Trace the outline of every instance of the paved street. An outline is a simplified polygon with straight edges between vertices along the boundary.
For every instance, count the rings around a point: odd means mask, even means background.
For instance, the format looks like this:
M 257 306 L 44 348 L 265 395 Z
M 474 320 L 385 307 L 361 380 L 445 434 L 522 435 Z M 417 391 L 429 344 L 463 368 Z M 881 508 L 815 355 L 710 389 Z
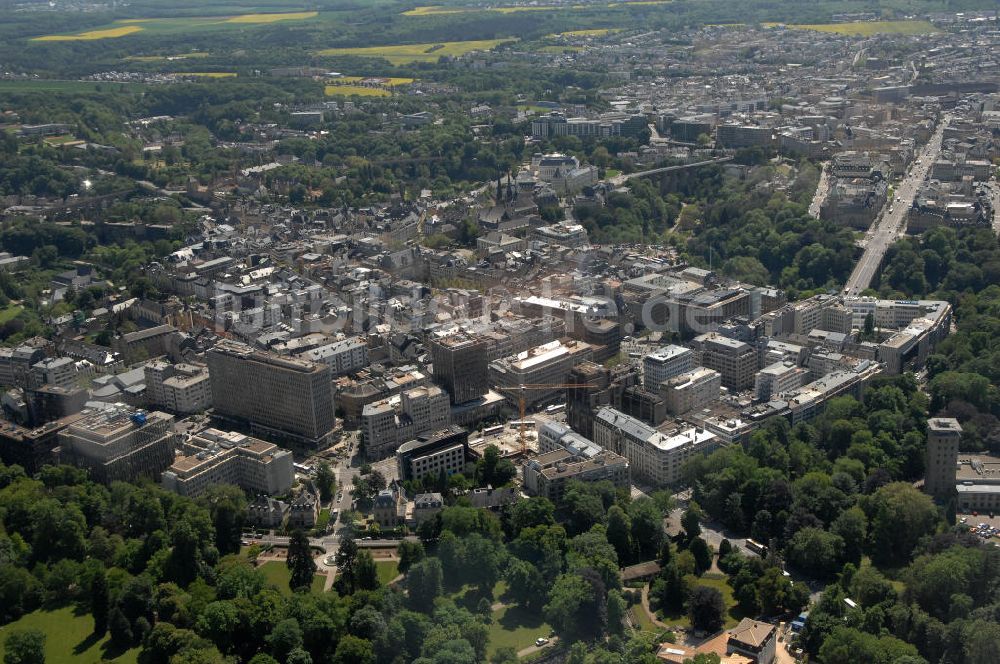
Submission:
M 829 187 L 829 174 L 827 170 L 827 164 L 825 161 L 820 167 L 820 177 L 815 194 L 808 210 L 809 215 L 815 218 L 819 218 L 822 205 L 828 195 Z
M 865 238 L 865 250 L 848 280 L 844 291 L 846 295 L 858 295 L 870 286 L 888 248 L 905 230 L 907 212 L 911 206 L 918 189 L 929 171 L 932 164 L 940 154 L 944 128 L 950 120 L 950 116 L 945 116 L 925 148 L 920 152 L 911 168 L 896 189 L 894 197 L 886 202 L 885 206 L 879 216 L 873 223 Z

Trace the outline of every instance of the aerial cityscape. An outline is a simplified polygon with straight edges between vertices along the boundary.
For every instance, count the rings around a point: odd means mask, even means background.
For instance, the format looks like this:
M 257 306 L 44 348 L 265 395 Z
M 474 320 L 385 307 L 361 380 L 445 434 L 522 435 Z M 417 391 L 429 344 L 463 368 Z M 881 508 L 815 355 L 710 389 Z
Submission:
M 1000 664 L 1000 4 L 992 0 L 528 0 L 273 0 L 0 0 L 0 658 L 9 664 Z

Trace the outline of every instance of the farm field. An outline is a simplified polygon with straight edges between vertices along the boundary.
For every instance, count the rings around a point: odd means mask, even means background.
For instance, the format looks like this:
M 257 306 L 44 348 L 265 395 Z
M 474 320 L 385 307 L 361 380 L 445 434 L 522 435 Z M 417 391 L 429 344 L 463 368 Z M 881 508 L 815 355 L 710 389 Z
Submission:
M 605 36 L 609 34 L 622 31 L 620 28 L 600 28 L 598 29 L 587 29 L 566 31 L 561 33 L 557 33 L 547 36 L 551 38 L 568 37 L 598 37 Z
M 76 93 L 99 93 L 124 89 L 140 89 L 144 87 L 143 83 L 105 82 L 99 82 L 71 80 L 34 79 L 22 80 L 0 80 L 0 92 L 10 93 L 25 92 L 53 92 Z
M 228 78 L 237 76 L 236 72 L 173 72 L 174 76 L 189 77 L 220 78 Z
M 481 12 L 492 12 L 504 14 L 537 11 L 556 11 L 594 9 L 599 9 L 603 6 L 595 4 L 589 5 L 578 4 L 580 5 L 510 6 L 488 7 L 476 7 L 446 6 L 437 5 L 421 6 L 402 12 L 402 15 L 414 17 L 448 15 Z M 667 4 L 673 0 L 626 0 L 619 2 L 609 2 L 605 7 L 613 9 L 629 6 L 645 6 Z
M 142 56 L 134 55 L 123 58 L 128 61 L 141 62 L 158 62 L 209 57 L 211 55 L 207 52 L 192 52 L 190 53 L 171 55 L 154 55 Z
M 111 28 L 86 31 L 74 34 L 66 35 L 51 35 L 32 38 L 32 41 L 38 41 L 42 42 L 53 41 L 89 41 L 122 37 L 131 34 L 144 30 L 140 26 L 129 25 Z
M 94 40 L 121 37 L 141 32 L 160 33 L 183 33 L 201 29 L 236 28 L 271 24 L 284 21 L 298 21 L 317 18 L 318 11 L 263 14 L 247 14 L 228 16 L 214 16 L 173 18 L 123 19 L 104 27 L 77 33 L 34 37 L 31 41 L 75 41 Z
M 517 41 L 513 38 L 503 39 L 462 41 L 380 46 L 335 48 L 325 49 L 317 53 L 322 56 L 354 56 L 382 58 L 394 65 L 408 64 L 415 62 L 434 62 L 443 56 L 457 57 L 478 50 L 489 50 L 503 43 Z
M 912 20 L 910 21 L 880 21 L 858 22 L 826 24 L 789 24 L 784 26 L 789 29 L 808 30 L 850 36 L 858 36 L 867 37 L 880 34 L 919 35 L 937 33 L 939 29 L 929 22 L 921 20 Z M 764 27 L 773 27 L 781 24 L 769 23 Z
M 93 627 L 93 617 L 88 613 L 78 613 L 71 605 L 54 610 L 39 610 L 25 615 L 16 621 L 0 628 L 0 659 L 4 654 L 3 643 L 10 632 L 23 629 L 37 629 L 46 635 L 45 652 L 47 664 L 96 664 L 100 662 L 111 662 L 119 664 L 135 664 L 140 648 L 135 648 L 122 652 L 115 652 L 108 643 L 109 635 L 97 639 L 92 635 Z
M 391 96 L 391 92 L 382 88 L 377 88 L 355 85 L 326 85 L 324 91 L 326 96 L 354 96 L 381 97 L 387 97 Z

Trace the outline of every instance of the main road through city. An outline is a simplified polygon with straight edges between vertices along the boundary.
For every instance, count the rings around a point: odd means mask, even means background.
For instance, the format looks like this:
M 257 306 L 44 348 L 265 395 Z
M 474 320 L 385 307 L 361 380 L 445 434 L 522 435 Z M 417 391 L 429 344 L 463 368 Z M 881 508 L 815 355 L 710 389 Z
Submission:
M 905 229 L 907 212 L 912 204 L 918 189 L 940 153 L 944 129 L 947 125 L 950 117 L 946 115 L 941 121 L 937 129 L 897 188 L 894 196 L 887 201 L 881 214 L 877 217 L 867 235 L 865 250 L 847 282 L 844 293 L 848 295 L 857 295 L 869 287 L 879 267 L 888 248 Z

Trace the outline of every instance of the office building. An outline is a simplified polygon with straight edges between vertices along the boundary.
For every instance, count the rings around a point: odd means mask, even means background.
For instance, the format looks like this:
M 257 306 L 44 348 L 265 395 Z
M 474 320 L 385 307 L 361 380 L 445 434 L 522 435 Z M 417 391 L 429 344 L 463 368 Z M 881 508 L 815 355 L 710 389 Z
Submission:
M 253 349 L 245 344 L 223 340 L 207 352 L 214 413 L 221 418 L 249 426 L 251 433 L 304 449 L 321 449 L 329 445 L 335 425 L 332 374 L 329 366 L 300 359 L 282 357 Z
M 360 337 L 352 337 L 314 348 L 301 353 L 299 357 L 314 362 L 328 365 L 336 376 L 346 375 L 357 372 L 369 365 L 369 357 L 367 343 Z
M 927 437 L 926 470 L 924 488 L 928 494 L 938 497 L 948 498 L 955 492 L 959 450 L 962 428 L 955 418 L 930 418 L 927 424 Z
M 568 449 L 557 449 L 537 456 L 526 463 L 523 472 L 525 491 L 532 495 L 544 497 L 559 505 L 570 481 L 590 482 L 609 481 L 617 487 L 626 489 L 630 486 L 629 465 L 627 460 L 618 454 L 604 450 L 590 457 L 575 454 Z
M 28 475 L 33 475 L 39 471 L 42 466 L 55 463 L 56 459 L 54 451 L 59 445 L 59 433 L 74 419 L 70 417 L 45 424 L 35 428 L 25 428 L 11 422 L 3 422 L 0 428 L 0 460 L 6 465 L 20 465 Z
M 658 349 L 643 358 L 643 368 L 644 372 L 643 381 L 645 389 L 654 392 L 659 391 L 661 383 L 680 374 L 690 371 L 694 368 L 694 352 L 690 349 L 675 345 L 669 345 Z
M 753 347 L 746 343 L 725 337 L 715 333 L 708 333 L 696 337 L 692 343 L 695 351 L 696 363 L 719 372 L 724 386 L 732 390 L 740 391 L 749 389 L 753 386 L 757 365 L 757 354 Z
M 578 362 L 590 359 L 592 347 L 585 342 L 569 340 L 557 340 L 509 357 L 494 361 L 489 364 L 489 374 L 491 382 L 504 396 L 512 406 L 517 407 L 522 396 L 527 408 L 553 397 L 563 389 L 559 386 L 566 383 L 570 371 Z M 523 390 L 517 389 L 520 385 L 551 385 L 552 387 L 531 388 Z
M 754 385 L 754 400 L 759 401 L 768 401 L 774 396 L 796 389 L 802 386 L 808 381 L 810 374 L 808 370 L 797 366 L 793 361 L 786 360 L 782 362 L 776 362 L 764 368 L 756 374 Z
M 624 457 L 628 460 L 632 477 L 656 487 L 676 485 L 681 479 L 681 470 L 684 463 L 694 454 L 710 451 L 718 444 L 715 435 L 705 429 L 683 426 L 663 432 L 637 419 L 612 408 L 605 407 L 598 411 L 594 424 L 594 443 Z
M 174 364 L 161 360 L 157 360 L 144 366 L 144 376 L 146 388 L 146 398 L 150 406 L 170 412 L 183 415 L 201 412 L 212 407 L 212 390 L 210 377 L 207 367 L 202 365 L 182 364 Z
M 441 474 L 448 475 L 464 471 L 468 453 L 468 433 L 465 429 L 453 425 L 434 433 L 405 443 L 398 448 L 396 457 L 401 480 L 409 480 L 427 477 L 438 478 Z
M 436 380 L 444 386 L 450 396 L 452 403 L 462 403 L 476 399 L 486 394 L 489 388 L 487 380 L 487 362 L 486 343 L 475 337 L 463 334 L 455 334 L 431 339 L 428 344 L 431 352 L 433 366 L 433 374 Z
M 76 363 L 71 357 L 59 357 L 57 358 L 46 358 L 32 365 L 31 370 L 32 377 L 29 382 L 34 386 L 51 385 L 73 390 L 77 385 L 77 368 Z
M 87 470 L 94 481 L 109 484 L 116 481 L 134 481 L 143 477 L 159 478 L 161 473 L 173 462 L 175 434 L 172 429 L 173 416 L 157 411 L 147 413 L 119 403 L 102 408 L 84 411 L 83 415 L 64 428 L 59 434 L 60 447 L 58 453 L 60 461 Z
M 382 459 L 392 455 L 400 444 L 423 434 L 441 429 L 450 423 L 450 407 L 447 393 L 437 386 L 422 386 L 403 391 L 400 395 L 365 405 L 361 415 L 361 427 L 366 458 L 370 460 Z
M 161 485 L 166 489 L 188 497 L 197 497 L 210 487 L 221 484 L 229 484 L 238 486 L 250 494 L 282 495 L 290 491 L 294 480 L 293 458 L 290 452 L 270 443 L 235 432 L 226 432 L 212 428 L 208 428 L 182 442 L 172 464 L 161 476 Z
M 680 415 L 696 409 L 700 409 L 719 399 L 721 390 L 722 375 L 714 370 L 701 367 L 675 376 L 661 383 L 659 393 L 664 402 L 666 413 L 673 415 Z

